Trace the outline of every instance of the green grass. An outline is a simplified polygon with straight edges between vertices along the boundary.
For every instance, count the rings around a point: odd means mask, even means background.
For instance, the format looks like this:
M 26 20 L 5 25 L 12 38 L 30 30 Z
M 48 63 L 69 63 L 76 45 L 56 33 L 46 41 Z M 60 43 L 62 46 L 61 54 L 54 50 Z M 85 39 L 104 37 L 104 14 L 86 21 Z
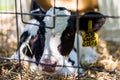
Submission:
M 15 0 L 0 0 L 0 11 L 9 11 L 14 10 Z

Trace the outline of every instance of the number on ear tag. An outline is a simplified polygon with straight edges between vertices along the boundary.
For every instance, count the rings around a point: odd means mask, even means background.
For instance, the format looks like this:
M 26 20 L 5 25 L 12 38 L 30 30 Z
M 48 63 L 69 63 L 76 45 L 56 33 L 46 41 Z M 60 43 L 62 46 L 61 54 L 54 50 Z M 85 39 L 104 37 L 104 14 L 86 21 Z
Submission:
M 88 25 L 88 31 L 84 34 L 82 36 L 82 45 L 85 47 L 92 46 L 93 47 L 98 45 L 98 34 L 92 31 L 92 20 L 89 20 Z

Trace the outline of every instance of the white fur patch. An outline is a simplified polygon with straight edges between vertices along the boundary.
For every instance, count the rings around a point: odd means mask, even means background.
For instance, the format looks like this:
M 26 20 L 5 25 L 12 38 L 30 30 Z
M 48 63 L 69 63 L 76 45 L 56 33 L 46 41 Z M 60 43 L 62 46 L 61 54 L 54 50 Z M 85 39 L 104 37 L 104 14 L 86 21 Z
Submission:
M 62 31 L 63 33 L 63 29 L 64 31 L 68 23 L 67 19 L 68 21 L 69 17 L 70 16 L 65 16 L 59 17 L 61 16 L 57 17 L 57 15 L 69 15 L 72 13 L 68 12 L 70 11 L 64 10 L 55 9 L 55 13 L 56 17 L 55 20 L 55 24 L 54 33 L 58 33 Z M 46 26 L 53 27 L 53 23 L 54 23 L 53 19 L 54 13 L 54 8 L 50 8 L 47 12 L 46 15 L 50 15 L 51 16 L 46 16 L 43 21 L 45 22 Z M 48 30 L 50 29 L 46 29 Z M 46 31 L 48 32 L 50 31 Z
M 75 41 L 74 45 L 77 50 L 77 46 L 79 46 L 79 59 L 81 60 L 79 60 L 82 65 L 86 65 L 96 62 L 99 56 L 99 54 L 91 47 L 83 47 L 82 44 L 82 38 L 80 34 L 76 34 Z M 79 44 L 77 44 L 77 38 L 78 38 L 79 42 Z M 78 36 L 78 37 L 77 37 L 77 36 Z
M 74 66 L 78 66 L 80 65 L 76 63 L 79 63 L 77 61 L 77 55 L 75 51 L 73 49 L 70 53 L 70 55 L 66 58 L 64 60 L 64 64 L 62 65 L 67 66 L 72 66 L 70 67 L 63 67 L 60 71 L 59 69 L 58 74 L 66 74 L 71 75 L 77 73 L 77 70 L 79 69 L 72 67 Z M 73 66 L 71 63 L 72 62 L 68 62 L 68 58 L 71 58 L 75 63 Z
M 25 27 L 24 31 L 22 32 L 28 31 L 29 32 L 31 36 L 35 36 L 36 35 L 39 28 L 39 26 L 36 26 L 39 25 L 40 23 L 35 19 L 30 20 L 28 23 L 37 24 L 37 25 L 35 25 L 27 24 Z
M 23 53 L 23 50 L 26 46 L 26 42 L 23 42 L 19 49 L 19 51 L 15 52 L 11 57 L 11 59 L 19 59 L 19 53 L 20 55 L 20 59 L 25 60 L 30 60 L 32 58 L 30 58 L 25 55 L 25 53 Z

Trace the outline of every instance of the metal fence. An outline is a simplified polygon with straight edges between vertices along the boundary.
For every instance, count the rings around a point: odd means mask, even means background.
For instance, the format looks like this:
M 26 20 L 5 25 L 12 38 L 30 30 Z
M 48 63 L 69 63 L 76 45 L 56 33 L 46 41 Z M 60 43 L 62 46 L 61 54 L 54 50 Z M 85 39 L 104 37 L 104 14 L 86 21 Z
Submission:
M 23 15 L 26 15 L 31 16 L 35 14 L 31 14 L 28 12 L 29 13 L 25 12 L 26 13 L 22 12 L 23 6 L 21 2 L 22 2 L 22 0 L 19 0 L 20 1 L 20 3 L 17 2 L 18 0 L 6 0 L 8 1 L 4 0 L 0 0 L 0 48 L 1 50 L 0 55 L 0 59 L 3 60 L 10 60 L 7 58 L 11 56 L 9 55 L 13 55 L 11 54 L 16 50 L 18 42 L 19 42 L 19 38 L 20 34 L 19 36 L 20 31 L 19 28 L 20 30 L 19 21 L 18 22 L 19 18 L 18 16 L 20 16 L 22 21 L 20 21 L 24 24 L 28 24 L 27 21 L 26 22 L 23 18 Z M 102 72 L 115 73 L 114 71 L 110 71 L 103 69 L 101 69 L 93 67 L 89 68 L 91 67 L 82 67 L 83 68 L 86 70 L 98 71 L 99 73 L 99 71 Z M 116 18 L 116 19 L 120 18 L 120 16 L 111 16 L 107 15 L 104 17 L 109 18 Z M 20 73 L 20 75 L 19 79 L 22 79 L 23 74 L 22 73 L 22 68 L 20 68 L 18 73 Z M 17 60 L 20 66 L 22 65 L 21 62 L 23 60 L 18 59 L 20 60 Z M 20 4 L 20 12 L 18 12 L 17 8 L 19 3 L 19 6 Z M 82 16 L 80 15 L 79 14 L 78 12 L 77 15 L 72 15 L 75 16 Z M 77 2 L 78 4 L 78 0 L 76 0 L 76 5 L 78 5 Z M 75 68 L 81 68 L 81 67 L 75 66 Z M 38 13 L 38 16 L 46 16 L 44 15 L 39 15 Z M 58 65 L 60 67 L 64 65 Z M 81 78 L 79 76 L 78 80 Z M 26 62 L 30 62 L 32 61 L 28 61 Z M 69 67 L 71 66 L 66 66 Z M 77 25 L 76 27 L 78 27 Z

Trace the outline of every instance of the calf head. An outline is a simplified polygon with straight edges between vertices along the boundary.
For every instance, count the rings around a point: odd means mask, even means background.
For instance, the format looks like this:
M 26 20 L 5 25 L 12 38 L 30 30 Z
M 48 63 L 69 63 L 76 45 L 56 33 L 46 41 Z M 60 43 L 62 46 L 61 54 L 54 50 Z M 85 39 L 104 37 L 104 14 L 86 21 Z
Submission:
M 60 65 L 65 65 L 69 64 L 69 61 L 72 61 L 73 64 L 74 62 L 77 63 L 77 56 L 75 51 L 73 51 L 74 39 L 75 39 L 76 27 L 76 17 L 72 16 L 71 15 L 70 11 L 69 11 L 64 8 L 60 7 L 56 7 L 54 8 L 50 8 L 46 13 L 47 17 L 46 15 L 41 23 L 41 25 L 47 26 L 45 30 L 46 31 L 45 36 L 45 44 L 43 54 L 40 60 L 40 63 L 43 63 L 39 65 L 39 69 L 42 71 L 49 73 L 53 73 L 58 71 L 61 70 L 62 70 L 60 66 L 59 68 Z M 105 17 L 101 14 L 96 12 L 88 12 L 79 18 L 79 30 L 82 31 L 86 32 L 88 27 L 88 21 L 91 20 L 93 21 L 93 31 L 95 32 L 99 30 L 101 28 L 105 21 Z M 75 58 L 73 61 L 71 60 L 70 59 L 71 56 L 69 55 L 73 54 L 74 52 Z M 69 58 L 64 58 L 67 56 Z M 74 66 L 74 64 L 73 65 L 70 66 Z M 48 65 L 43 65 L 46 64 Z M 67 60 L 67 64 L 66 62 Z
M 74 22 L 72 17 L 69 15 L 71 15 L 70 11 L 69 11 L 62 7 L 56 7 L 54 8 L 50 8 L 46 13 L 46 15 L 50 15 L 45 17 L 44 16 L 43 22 L 42 20 L 41 24 L 47 26 L 45 35 L 45 42 L 44 51 L 42 56 L 40 60 L 40 63 L 43 63 L 39 65 L 39 69 L 42 71 L 49 73 L 53 73 L 56 72 L 62 68 L 55 66 L 58 65 L 66 65 L 65 62 L 65 56 L 68 56 L 72 49 L 74 44 L 75 30 L 76 30 L 74 24 L 75 26 L 75 22 Z M 52 66 L 48 66 L 43 64 L 53 65 Z M 55 14 L 55 18 L 54 16 Z

